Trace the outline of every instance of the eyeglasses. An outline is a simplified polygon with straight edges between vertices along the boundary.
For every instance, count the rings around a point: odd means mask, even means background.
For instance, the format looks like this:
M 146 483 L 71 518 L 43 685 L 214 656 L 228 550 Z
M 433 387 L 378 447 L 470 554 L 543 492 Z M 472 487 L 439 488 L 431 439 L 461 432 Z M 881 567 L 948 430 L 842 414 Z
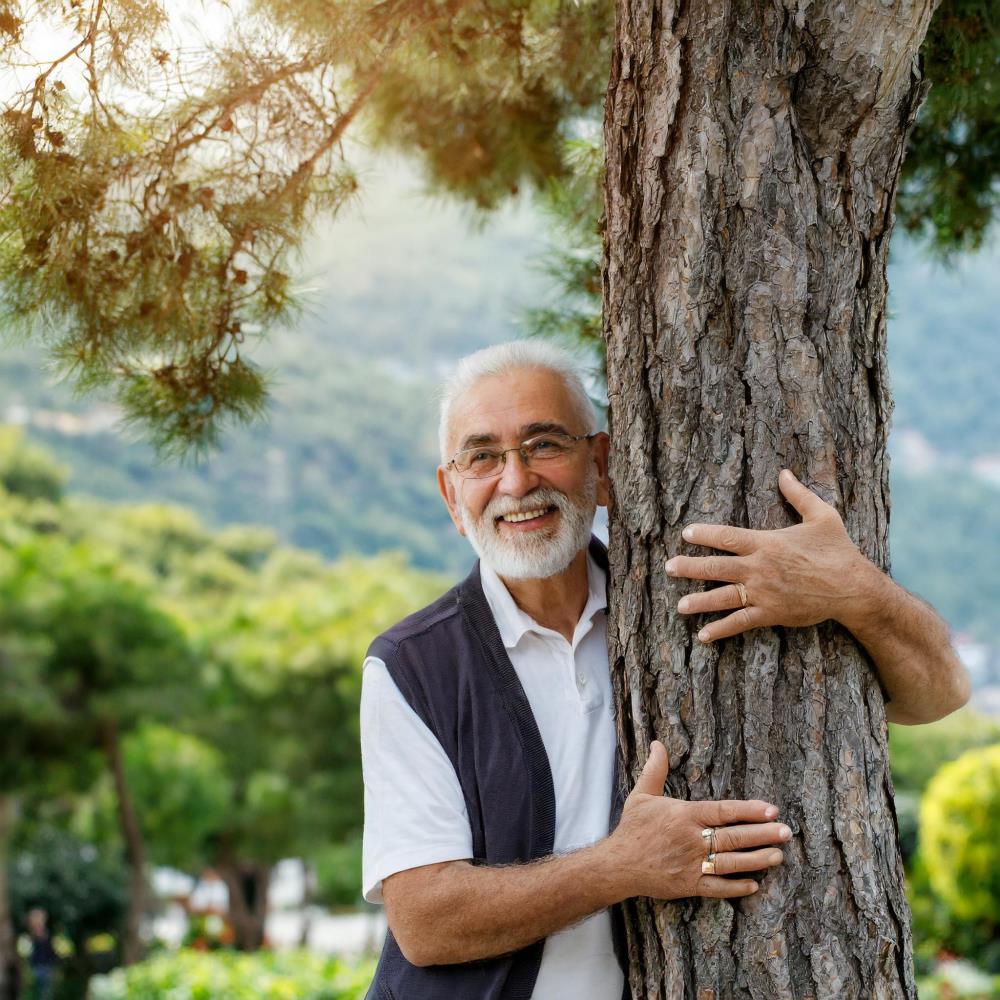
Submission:
M 571 453 L 578 442 L 594 438 L 597 434 L 573 435 L 557 431 L 537 435 L 523 441 L 519 446 L 507 449 L 480 446 L 461 450 L 454 455 L 445 467 L 453 467 L 463 478 L 484 479 L 499 475 L 505 466 L 507 453 L 517 451 L 526 466 L 558 461 Z

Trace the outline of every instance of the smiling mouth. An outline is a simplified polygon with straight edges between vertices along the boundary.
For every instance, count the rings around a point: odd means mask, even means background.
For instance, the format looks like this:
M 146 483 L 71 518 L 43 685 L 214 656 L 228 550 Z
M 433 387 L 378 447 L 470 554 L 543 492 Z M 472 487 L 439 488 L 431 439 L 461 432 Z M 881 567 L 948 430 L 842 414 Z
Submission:
M 557 510 L 556 506 L 550 506 L 523 512 L 516 512 L 502 515 L 496 518 L 496 522 L 514 523 L 518 523 L 539 518 L 544 516 Z

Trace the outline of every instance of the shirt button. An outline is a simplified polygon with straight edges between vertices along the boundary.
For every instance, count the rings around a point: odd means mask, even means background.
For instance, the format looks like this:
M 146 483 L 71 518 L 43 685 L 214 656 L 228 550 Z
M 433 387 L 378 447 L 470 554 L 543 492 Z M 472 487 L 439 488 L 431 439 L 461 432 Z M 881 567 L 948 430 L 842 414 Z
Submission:
M 578 673 L 577 678 L 578 682 L 581 687 L 586 686 L 587 682 L 586 676 L 582 673 Z

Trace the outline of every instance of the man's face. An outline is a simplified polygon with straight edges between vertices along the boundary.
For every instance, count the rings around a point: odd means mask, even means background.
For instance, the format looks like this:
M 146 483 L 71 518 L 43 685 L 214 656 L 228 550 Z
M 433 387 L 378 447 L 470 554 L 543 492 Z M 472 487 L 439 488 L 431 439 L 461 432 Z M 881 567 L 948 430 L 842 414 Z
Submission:
M 546 578 L 564 570 L 587 543 L 596 506 L 608 504 L 607 462 L 608 436 L 602 432 L 589 442 L 581 441 L 562 459 L 525 466 L 518 452 L 508 453 L 502 473 L 489 479 L 467 479 L 443 465 L 438 468 L 438 483 L 458 531 L 468 538 L 477 552 L 500 576 L 509 579 Z M 450 417 L 448 455 L 470 446 L 510 449 L 543 430 L 560 429 L 573 436 L 587 432 L 575 410 L 570 393 L 559 376 L 545 370 L 524 368 L 505 375 L 480 379 L 453 402 Z M 533 514 L 527 519 L 510 520 L 516 515 Z

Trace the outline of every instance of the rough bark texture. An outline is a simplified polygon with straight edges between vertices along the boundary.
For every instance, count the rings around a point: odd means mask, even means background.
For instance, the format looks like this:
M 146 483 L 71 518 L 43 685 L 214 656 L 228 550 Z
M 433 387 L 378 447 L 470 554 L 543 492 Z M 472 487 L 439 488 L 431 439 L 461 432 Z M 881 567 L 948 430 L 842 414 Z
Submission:
M 120 826 L 125 846 L 125 851 L 129 874 L 129 894 L 121 950 L 122 965 L 130 965 L 140 961 L 143 956 L 143 945 L 140 932 L 141 919 L 145 911 L 146 895 L 146 852 L 139 822 L 129 792 L 125 775 L 118 726 L 113 720 L 106 720 L 101 725 L 101 739 L 115 787 Z
M 672 761 L 669 793 L 690 798 L 758 797 L 776 802 L 795 833 L 783 868 L 766 876 L 761 893 L 745 901 L 631 902 L 627 913 L 633 994 L 637 998 L 840 1000 L 915 997 L 909 925 L 892 799 L 882 693 L 863 653 L 839 627 L 761 631 L 713 646 L 701 645 L 675 608 L 694 584 L 666 577 L 664 563 L 669 554 L 709 554 L 681 542 L 681 528 L 696 521 L 778 529 L 796 520 L 776 489 L 779 470 L 786 465 L 842 512 L 851 537 L 876 564 L 887 567 L 888 471 L 885 447 L 891 405 L 885 358 L 886 261 L 904 140 L 923 94 L 916 54 L 934 7 L 933 0 L 756 3 L 734 0 L 619 0 L 616 44 L 607 103 L 605 311 L 615 507 L 611 523 L 612 599 L 609 640 L 626 773 L 637 774 L 654 736 L 664 740 Z

